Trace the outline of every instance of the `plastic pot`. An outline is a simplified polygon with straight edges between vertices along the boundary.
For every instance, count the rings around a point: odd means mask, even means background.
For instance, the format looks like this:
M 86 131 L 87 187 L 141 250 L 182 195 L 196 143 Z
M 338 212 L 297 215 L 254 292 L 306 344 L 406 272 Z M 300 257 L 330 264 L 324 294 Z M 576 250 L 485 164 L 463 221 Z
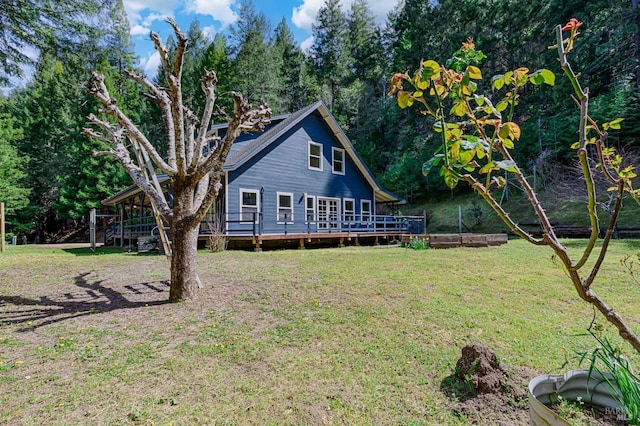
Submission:
M 612 375 L 607 373 L 603 375 L 595 371 L 583 370 L 573 370 L 563 375 L 545 375 L 534 378 L 529 384 L 529 403 L 531 424 L 537 426 L 549 425 L 558 426 L 569 426 L 570 424 L 548 407 L 562 399 L 569 401 L 575 401 L 580 400 L 588 404 L 600 407 L 613 414 L 619 413 L 623 415 L 624 411 L 613 396 L 619 391 Z

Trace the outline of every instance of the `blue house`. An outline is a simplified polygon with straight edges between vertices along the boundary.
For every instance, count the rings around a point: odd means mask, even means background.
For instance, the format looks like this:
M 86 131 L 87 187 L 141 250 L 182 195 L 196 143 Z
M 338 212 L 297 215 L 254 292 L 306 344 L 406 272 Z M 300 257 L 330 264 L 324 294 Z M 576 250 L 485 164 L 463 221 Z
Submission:
M 200 227 L 202 239 L 212 232 L 212 223 L 232 241 L 248 241 L 259 249 L 265 241 L 298 241 L 300 246 L 312 241 L 331 239 L 345 245 L 347 241 L 369 239 L 375 242 L 408 234 L 422 233 L 424 229 L 424 217 L 400 217 L 394 214 L 398 205 L 405 203 L 403 199 L 381 187 L 355 150 L 353 146 L 323 102 L 319 101 L 289 115 L 273 117 L 272 122 L 263 133 L 242 134 L 233 145 L 224 166 L 225 174 L 218 200 L 210 219 Z M 122 243 L 131 236 L 148 234 L 155 225 L 143 193 L 135 185 L 103 201 L 105 206 L 116 206 L 118 218 L 114 237 Z M 224 137 L 226 125 L 212 126 L 210 131 Z M 170 200 L 172 190 L 166 188 Z

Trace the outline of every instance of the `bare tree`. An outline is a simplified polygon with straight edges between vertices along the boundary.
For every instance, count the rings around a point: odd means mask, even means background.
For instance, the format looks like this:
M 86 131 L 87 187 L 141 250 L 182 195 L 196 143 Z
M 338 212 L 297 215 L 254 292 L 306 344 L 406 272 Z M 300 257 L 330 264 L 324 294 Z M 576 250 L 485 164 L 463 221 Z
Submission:
M 231 92 L 234 102 L 234 110 L 231 114 L 221 110 L 228 123 L 227 133 L 221 138 L 207 133 L 215 103 L 217 78 L 215 72 L 205 70 L 201 85 L 206 100 L 204 111 L 200 119 L 183 103 L 181 83 L 184 55 L 187 48 L 188 38 L 172 19 L 167 19 L 176 34 L 177 46 L 171 58 L 159 36 L 152 32 L 151 37 L 159 54 L 166 79 L 166 88 L 153 83 L 144 75 L 126 71 L 126 76 L 144 88 L 148 97 L 160 107 L 166 130 L 166 147 L 167 157 L 163 158 L 147 138 L 119 107 L 106 88 L 103 75 L 94 72 L 88 84 L 88 90 L 102 105 L 100 112 L 104 120 L 92 114 L 87 118 L 96 128 L 85 128 L 83 134 L 108 144 L 109 149 L 95 154 L 113 156 L 125 169 L 133 180 L 150 199 L 157 214 L 170 225 L 172 254 L 170 262 L 171 276 L 170 301 L 178 301 L 195 298 L 200 282 L 197 273 L 196 251 L 200 223 L 216 199 L 220 188 L 224 162 L 235 139 L 243 132 L 261 131 L 270 123 L 271 109 L 264 104 L 254 110 L 239 92 Z M 173 193 L 173 204 L 169 205 L 159 185 L 155 185 L 145 170 L 151 163 L 169 177 Z M 127 141 L 142 154 L 132 157 Z

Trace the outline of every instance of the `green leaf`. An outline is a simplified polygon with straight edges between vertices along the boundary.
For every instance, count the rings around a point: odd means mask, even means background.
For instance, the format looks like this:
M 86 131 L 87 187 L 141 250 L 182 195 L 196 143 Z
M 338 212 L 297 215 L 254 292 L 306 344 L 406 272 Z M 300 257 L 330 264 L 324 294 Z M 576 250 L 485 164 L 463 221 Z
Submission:
M 461 141 L 457 140 L 450 146 L 449 153 L 450 157 L 452 161 L 457 161 L 460 155 L 460 142 Z
M 610 122 L 606 123 L 603 124 L 603 128 L 606 130 L 611 129 L 616 130 L 620 130 L 621 128 L 621 122 L 625 119 L 621 118 L 618 118 Z
M 551 86 L 555 85 L 555 74 L 547 69 L 540 69 L 530 75 L 530 80 L 532 84 L 539 85 L 544 83 Z
M 457 101 L 453 106 L 450 111 L 450 114 L 453 114 L 460 117 L 464 116 L 466 112 L 466 106 L 464 102 L 462 101 Z
M 482 167 L 479 172 L 481 174 L 485 174 L 492 170 L 496 168 L 494 162 L 489 162 Z
M 578 142 L 573 143 L 570 148 L 573 149 L 578 149 L 581 145 L 581 144 L 578 140 Z
M 472 79 L 477 80 L 482 79 L 482 75 L 481 71 L 478 67 L 471 65 L 467 67 L 467 73 L 470 79 Z
M 426 176 L 431 172 L 432 168 L 438 165 L 442 157 L 441 155 L 439 156 L 435 156 L 423 163 L 422 169 L 422 173 L 425 177 Z
M 462 150 L 460 153 L 460 158 L 459 162 L 463 165 L 467 165 L 468 164 L 474 159 L 475 155 L 475 150 Z
M 459 180 L 459 178 L 451 171 L 447 169 L 443 169 L 444 171 L 444 175 L 443 175 L 445 183 L 446 184 L 448 188 L 452 189 L 456 187 Z
M 545 85 L 546 84 L 552 86 L 555 84 L 555 74 L 551 71 L 547 69 L 542 69 L 537 71 L 543 77 Z
M 492 78 L 492 85 L 495 90 L 499 90 L 504 86 L 505 82 L 504 75 L 497 75 Z
M 512 140 L 508 138 L 504 138 L 506 139 L 502 139 L 502 142 L 505 148 L 509 149 L 513 149 L 514 148 L 514 144 Z
M 411 106 L 413 103 L 413 98 L 411 97 L 411 93 L 406 91 L 399 91 L 397 95 L 397 101 L 400 108 L 404 109 Z
M 429 79 L 437 79 L 440 75 L 440 65 L 436 61 L 430 60 L 426 60 L 428 61 L 423 61 L 422 66 L 422 80 Z
M 496 110 L 499 112 L 502 112 L 506 110 L 508 108 L 509 104 L 509 102 L 505 100 L 501 100 L 496 106 Z
M 496 161 L 495 164 L 499 169 L 505 170 L 509 172 L 515 172 L 517 171 L 516 167 L 516 163 L 512 160 L 502 160 L 500 161 Z

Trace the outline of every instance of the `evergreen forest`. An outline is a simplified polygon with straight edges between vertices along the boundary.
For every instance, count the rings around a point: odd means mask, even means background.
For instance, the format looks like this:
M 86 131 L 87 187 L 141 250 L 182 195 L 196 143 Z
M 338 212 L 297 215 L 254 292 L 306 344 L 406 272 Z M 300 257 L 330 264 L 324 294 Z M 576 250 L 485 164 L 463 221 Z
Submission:
M 553 28 L 574 18 L 582 22 L 580 41 L 573 54 L 584 84 L 590 88 L 590 113 L 597 121 L 624 118 L 622 129 L 609 137 L 626 158 L 640 158 L 640 16 L 637 0 L 615 2 L 600 0 L 401 0 L 382 25 L 376 24 L 367 0 L 353 0 L 345 10 L 338 0 L 325 0 L 313 26 L 314 42 L 307 52 L 301 50 L 284 18 L 279 22 L 269 22 L 251 0 L 241 1 L 238 20 L 227 32 L 208 39 L 196 20 L 186 29 L 191 45 L 185 57 L 183 87 L 185 102 L 198 114 L 204 106 L 199 81 L 205 68 L 218 72 L 218 105 L 231 107 L 230 90 L 240 91 L 254 103 L 266 101 L 276 115 L 293 112 L 321 98 L 329 107 L 369 168 L 384 187 L 413 202 L 450 193 L 438 175 L 425 177 L 421 173 L 422 164 L 432 156 L 439 143 L 431 122 L 414 110 L 398 108 L 396 100 L 388 95 L 391 76 L 396 72 L 413 72 L 424 58 L 444 63 L 470 36 L 486 57 L 481 66 L 486 87 L 490 86 L 490 77 L 524 66 L 532 70 L 546 68 L 561 76 L 556 53 L 548 47 L 554 43 Z M 163 119 L 155 104 L 145 98 L 139 88 L 124 78 L 123 69 L 136 69 L 138 61 L 133 50 L 127 17 L 121 0 L 81 0 L 74 2 L 47 2 L 47 10 L 30 14 L 41 2 L 29 0 L 20 8 L 4 3 L 0 4 L 0 83 L 7 84 L 11 78 L 20 78 L 24 65 L 33 69 L 29 82 L 0 95 L 0 201 L 5 202 L 10 233 L 44 241 L 52 238 L 62 230 L 85 223 L 90 208 L 101 208 L 100 201 L 132 183 L 112 158 L 91 156 L 101 146 L 81 135 L 88 114 L 99 107 L 86 91 L 86 84 L 93 69 L 104 74 L 110 92 L 117 95 L 119 104 L 160 147 L 163 140 Z M 518 162 L 537 173 L 542 183 L 572 169 L 575 159 L 571 146 L 577 139 L 578 111 L 569 95 L 571 88 L 559 77 L 554 87 L 536 87 L 523 93 L 514 119 L 522 128 L 522 137 L 515 153 Z M 40 52 L 36 60 L 24 54 L 27 48 Z M 170 38 L 165 41 L 170 51 L 176 43 Z M 462 186 L 455 191 L 470 191 Z

